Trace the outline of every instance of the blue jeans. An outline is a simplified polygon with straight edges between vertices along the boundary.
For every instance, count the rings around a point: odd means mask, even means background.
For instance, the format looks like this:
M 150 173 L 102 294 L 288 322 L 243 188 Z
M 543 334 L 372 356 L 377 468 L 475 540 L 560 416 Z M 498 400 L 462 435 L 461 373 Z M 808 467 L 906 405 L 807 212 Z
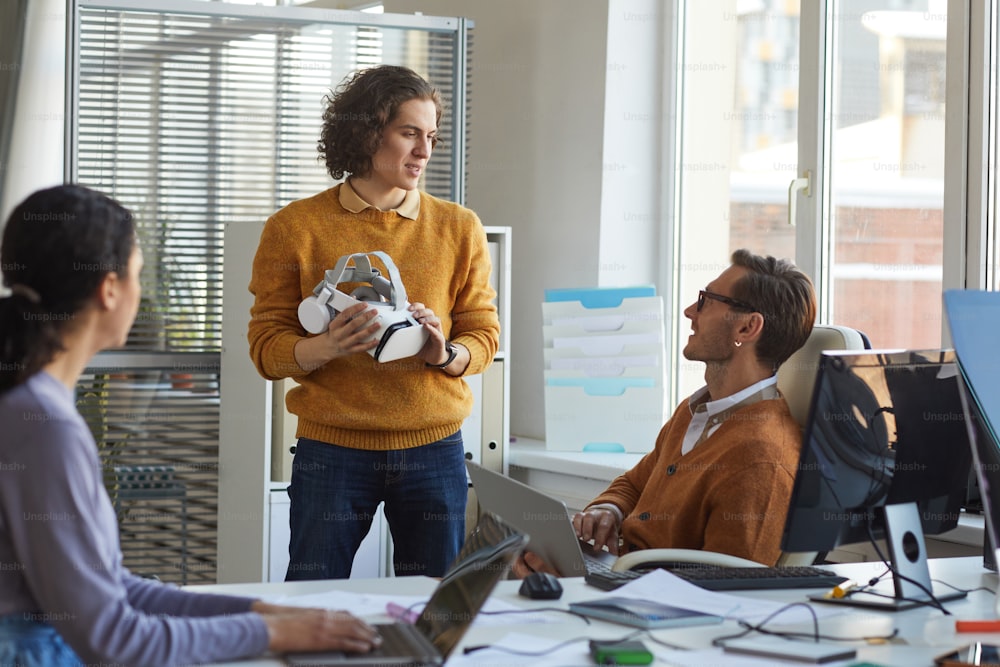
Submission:
M 83 667 L 83 662 L 64 641 L 59 633 L 50 624 L 31 618 L 37 614 L 25 613 L 16 613 L 0 617 L 0 667 Z
M 464 540 L 466 503 L 468 490 L 461 431 L 437 442 L 403 450 L 373 451 L 348 448 L 304 438 L 298 439 L 288 491 L 290 498 L 290 560 L 285 581 L 349 577 L 356 551 L 368 532 L 379 503 L 384 501 L 384 511 L 393 540 L 393 563 L 396 576 L 413 575 L 442 576 L 456 556 Z

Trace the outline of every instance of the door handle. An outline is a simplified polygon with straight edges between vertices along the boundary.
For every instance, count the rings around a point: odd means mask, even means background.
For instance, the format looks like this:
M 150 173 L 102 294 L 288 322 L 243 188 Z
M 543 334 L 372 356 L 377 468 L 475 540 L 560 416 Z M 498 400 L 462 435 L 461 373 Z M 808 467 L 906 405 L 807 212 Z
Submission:
M 803 177 L 793 179 L 789 184 L 788 193 L 788 225 L 795 225 L 796 221 L 796 211 L 797 195 L 801 190 L 807 198 L 812 196 L 811 180 L 812 170 L 806 170 Z

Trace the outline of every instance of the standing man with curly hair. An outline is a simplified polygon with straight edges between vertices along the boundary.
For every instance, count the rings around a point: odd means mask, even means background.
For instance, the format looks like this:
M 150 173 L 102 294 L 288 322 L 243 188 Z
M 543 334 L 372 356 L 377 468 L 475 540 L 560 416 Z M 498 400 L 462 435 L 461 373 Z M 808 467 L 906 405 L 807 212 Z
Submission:
M 250 290 L 255 297 L 248 334 L 251 358 L 262 376 L 273 381 L 290 377 L 300 385 L 287 394 L 287 408 L 298 417 L 297 444 L 289 493 L 291 538 L 287 580 L 347 578 L 357 550 L 381 501 L 394 543 L 395 574 L 442 576 L 463 542 L 467 486 L 460 426 L 471 413 L 473 398 L 461 376 L 483 372 L 492 361 L 499 345 L 499 322 L 489 279 L 491 268 L 484 228 L 474 212 L 417 190 L 436 143 L 442 109 L 439 92 L 408 68 L 384 65 L 357 72 L 328 97 L 318 149 L 332 178 L 345 181 L 312 197 L 296 201 L 276 212 L 266 223 L 253 264 Z M 297 317 L 297 307 L 342 255 L 382 250 L 394 260 L 412 302 L 409 310 L 430 336 L 416 356 L 381 364 L 366 352 L 377 345 L 375 311 L 360 303 L 339 313 L 322 334 L 307 336 Z

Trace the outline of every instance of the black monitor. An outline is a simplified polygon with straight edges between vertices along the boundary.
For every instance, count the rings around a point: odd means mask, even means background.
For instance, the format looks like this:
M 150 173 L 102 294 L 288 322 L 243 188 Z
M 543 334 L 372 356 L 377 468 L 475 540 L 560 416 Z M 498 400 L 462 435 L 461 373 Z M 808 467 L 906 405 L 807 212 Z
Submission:
M 827 552 L 841 545 L 886 537 L 889 559 L 895 571 L 893 595 L 856 594 L 839 601 L 883 609 L 903 609 L 929 600 L 931 588 L 923 535 L 943 533 L 956 527 L 965 498 L 972 458 L 965 421 L 955 355 L 951 350 L 824 352 L 821 356 L 797 474 L 781 547 L 786 552 Z M 943 591 L 933 597 L 944 600 L 962 596 Z

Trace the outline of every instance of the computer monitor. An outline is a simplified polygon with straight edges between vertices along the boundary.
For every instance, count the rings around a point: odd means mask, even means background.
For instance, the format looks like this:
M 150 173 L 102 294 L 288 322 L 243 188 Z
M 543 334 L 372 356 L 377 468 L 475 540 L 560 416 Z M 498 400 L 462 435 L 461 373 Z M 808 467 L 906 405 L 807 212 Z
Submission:
M 944 307 L 953 343 L 962 373 L 963 381 L 960 385 L 965 406 L 970 440 L 974 445 L 974 467 L 977 474 L 985 519 L 984 560 L 988 568 L 997 569 L 1000 540 L 1000 436 L 1000 355 L 996 354 L 996 333 L 1000 328 L 1000 293 L 975 290 L 947 290 L 944 294 Z M 997 598 L 997 612 L 1000 613 L 1000 597 Z
M 889 596 L 859 593 L 839 600 L 846 603 L 882 609 L 903 609 L 929 600 L 931 588 L 923 534 L 939 534 L 956 527 L 965 496 L 972 457 L 958 382 L 959 370 L 952 350 L 898 351 L 823 352 L 804 433 L 802 451 L 782 541 L 783 551 L 831 551 L 839 545 L 886 538 L 895 591 Z M 932 593 L 939 601 L 963 596 L 950 590 Z
M 973 445 L 973 466 L 975 473 L 981 480 L 978 486 L 981 490 L 982 510 L 985 518 L 984 525 L 984 566 L 994 571 L 998 570 L 998 563 L 996 545 L 1000 527 L 997 522 L 1000 521 L 1000 444 L 994 424 L 999 423 L 1000 413 L 989 418 L 986 406 L 973 389 L 972 381 L 961 363 L 962 373 L 960 386 L 970 440 Z M 1000 614 L 1000 598 L 997 598 L 997 610 Z

